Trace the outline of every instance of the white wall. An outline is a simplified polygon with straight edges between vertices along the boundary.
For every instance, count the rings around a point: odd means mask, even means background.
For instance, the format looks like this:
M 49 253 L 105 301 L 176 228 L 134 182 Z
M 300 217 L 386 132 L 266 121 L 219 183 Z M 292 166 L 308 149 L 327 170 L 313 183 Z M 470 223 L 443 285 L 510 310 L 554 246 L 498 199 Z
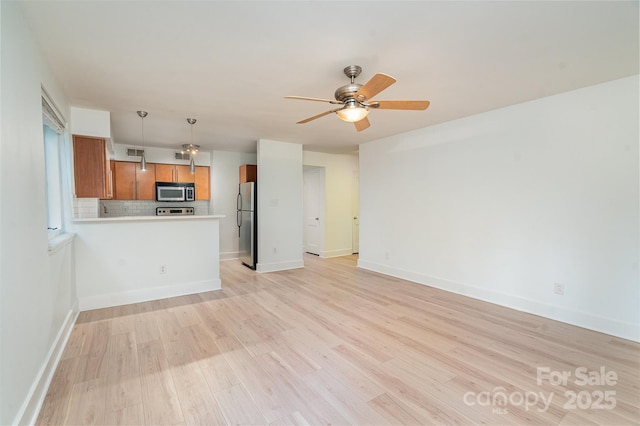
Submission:
M 360 266 L 630 339 L 640 340 L 639 242 L 638 75 L 478 115 L 361 145 L 360 150 Z M 554 295 L 554 282 L 565 284 L 565 296 Z
M 239 167 L 244 164 L 256 164 L 256 153 L 246 153 L 219 151 L 212 151 L 212 194 L 213 214 L 226 216 L 220 220 L 220 251 L 221 259 L 239 258 L 239 241 L 237 224 L 236 220 L 238 185 L 239 185 Z
M 258 143 L 257 152 L 258 176 L 258 258 L 257 271 L 266 272 L 303 267 L 303 182 L 302 145 L 261 139 Z
M 303 162 L 305 166 L 323 167 L 325 171 L 325 239 L 324 250 L 320 257 L 327 257 L 342 256 L 352 254 L 352 231 L 354 214 L 353 209 L 353 199 L 354 177 L 358 170 L 358 157 L 354 155 L 342 155 L 303 151 Z
M 176 145 L 176 149 L 164 148 L 160 148 L 147 146 L 126 144 L 114 144 L 114 152 L 112 158 L 113 160 L 122 161 L 139 161 L 141 157 L 128 156 L 127 151 L 129 149 L 144 149 L 146 161 L 150 163 L 175 164 L 189 165 L 191 160 L 179 160 L 175 159 L 175 153 L 180 151 Z M 211 166 L 211 153 L 207 151 L 199 151 L 193 160 L 196 166 Z
M 109 111 L 96 110 L 76 107 L 70 107 L 71 118 L 70 122 L 71 130 L 70 129 L 71 134 L 96 137 L 110 139 L 111 137 L 110 115 Z
M 77 221 L 73 228 L 76 233 L 76 269 L 77 291 L 81 311 L 114 306 L 220 289 L 218 220 L 210 217 L 192 217 L 185 219 L 168 217 L 163 219 L 157 218 L 150 220 L 131 218 L 83 222 Z M 162 264 L 167 268 L 161 273 Z
M 1 53 L 1 87 L 0 202 L 0 355 L 0 425 L 34 421 L 39 398 L 43 398 L 48 374 L 76 314 L 75 285 L 69 268 L 71 245 L 59 252 L 49 255 L 45 195 L 45 176 L 41 90 L 42 85 L 68 120 L 69 108 L 57 85 L 43 60 L 22 15 L 19 2 L 1 1 L 0 5 L 2 46 Z

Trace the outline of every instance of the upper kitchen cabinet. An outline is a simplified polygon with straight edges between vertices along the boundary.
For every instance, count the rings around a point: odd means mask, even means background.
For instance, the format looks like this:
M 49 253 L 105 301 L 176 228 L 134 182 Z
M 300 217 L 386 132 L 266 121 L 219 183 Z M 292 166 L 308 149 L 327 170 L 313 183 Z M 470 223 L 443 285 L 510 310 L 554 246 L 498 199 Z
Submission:
M 73 136 L 75 192 L 77 198 L 94 198 L 109 199 L 113 197 L 113 178 L 109 163 L 109 152 L 113 151 L 111 140 L 110 121 L 110 113 L 106 111 L 71 107 L 71 132 Z
M 169 164 L 156 164 L 155 170 L 156 174 L 156 180 L 159 182 L 177 182 L 177 176 L 175 168 L 175 165 Z
M 138 162 L 134 163 L 136 167 L 136 174 L 137 192 L 138 200 L 155 200 L 156 198 L 155 181 L 156 183 L 155 170 L 155 164 L 147 163 L 147 171 L 140 171 L 140 163 Z
M 206 166 L 196 166 L 195 171 L 195 192 L 196 200 L 210 200 L 211 196 L 210 185 L 210 167 Z
M 147 171 L 141 171 L 139 162 L 135 162 L 113 161 L 114 188 L 115 200 L 155 200 L 155 183 L 156 179 L 155 170 L 155 164 L 147 163 Z
M 194 183 L 196 179 L 195 174 L 190 173 L 190 167 L 187 165 L 161 164 L 156 164 L 156 181 L 161 182 L 173 182 Z
M 239 183 L 253 182 L 257 182 L 257 165 L 247 164 L 245 165 L 241 165 L 239 169 Z
M 195 183 L 196 200 L 210 200 L 211 196 L 210 191 L 210 166 L 196 166 L 194 175 L 190 171 L 190 167 L 187 165 L 161 164 L 155 164 L 155 180 L 158 182 L 170 182 Z
M 196 179 L 195 173 L 190 173 L 190 166 L 186 165 L 176 165 L 177 182 L 195 183 Z
M 107 149 L 106 138 L 101 138 L 77 135 L 73 135 L 74 167 L 75 193 L 77 198 L 94 198 L 109 199 L 113 197 L 113 189 L 112 178 Z

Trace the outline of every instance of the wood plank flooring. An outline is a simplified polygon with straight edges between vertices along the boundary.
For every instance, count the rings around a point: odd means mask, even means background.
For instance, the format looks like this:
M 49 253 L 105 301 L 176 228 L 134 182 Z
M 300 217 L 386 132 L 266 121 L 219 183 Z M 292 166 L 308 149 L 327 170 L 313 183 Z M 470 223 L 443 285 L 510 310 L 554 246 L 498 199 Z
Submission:
M 640 344 L 356 268 L 356 256 L 328 259 L 305 256 L 305 268 L 275 273 L 258 274 L 235 261 L 221 261 L 223 290 L 81 313 L 61 359 L 37 421 L 40 425 L 190 425 L 194 424 L 287 425 L 559 424 L 563 425 L 640 424 Z M 603 370 L 608 380 L 597 381 Z M 584 384 L 583 375 L 593 380 Z

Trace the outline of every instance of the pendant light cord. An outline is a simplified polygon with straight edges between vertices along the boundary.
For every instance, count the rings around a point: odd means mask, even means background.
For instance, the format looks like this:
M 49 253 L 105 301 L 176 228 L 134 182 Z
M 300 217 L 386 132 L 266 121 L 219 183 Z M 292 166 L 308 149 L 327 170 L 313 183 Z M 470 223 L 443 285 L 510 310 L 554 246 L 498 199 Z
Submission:
M 144 118 L 149 114 L 145 111 L 137 111 L 138 116 L 141 118 L 142 122 L 141 121 L 142 141 L 142 153 L 140 163 L 140 170 L 142 171 L 146 171 L 147 169 L 146 165 L 145 150 L 145 145 L 144 124 Z

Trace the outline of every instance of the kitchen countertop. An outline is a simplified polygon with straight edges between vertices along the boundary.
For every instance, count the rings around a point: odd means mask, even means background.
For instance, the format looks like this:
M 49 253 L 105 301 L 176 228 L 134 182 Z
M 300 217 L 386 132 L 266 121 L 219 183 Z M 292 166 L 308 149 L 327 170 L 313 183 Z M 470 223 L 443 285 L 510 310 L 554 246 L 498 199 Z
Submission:
M 73 219 L 73 223 L 98 223 L 121 222 L 150 221 L 176 221 L 174 220 L 183 221 L 221 219 L 227 217 L 224 215 L 187 215 L 183 216 L 133 216 L 111 217 L 89 218 L 79 218 Z

